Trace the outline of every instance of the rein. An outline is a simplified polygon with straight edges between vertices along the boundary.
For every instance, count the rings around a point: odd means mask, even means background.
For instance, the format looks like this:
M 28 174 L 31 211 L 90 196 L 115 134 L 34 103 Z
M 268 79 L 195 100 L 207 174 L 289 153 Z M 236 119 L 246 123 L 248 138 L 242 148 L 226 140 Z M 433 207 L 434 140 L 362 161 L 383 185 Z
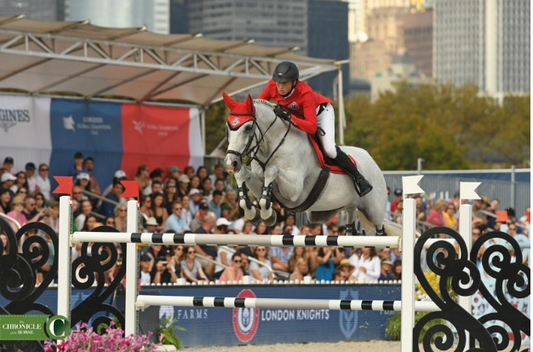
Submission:
M 246 166 L 250 165 L 254 159 L 261 167 L 265 171 L 266 167 L 271 159 L 279 149 L 284 142 L 292 126 L 291 122 L 288 123 L 288 127 L 283 137 L 272 153 L 268 157 L 266 161 L 264 162 L 257 158 L 257 154 L 261 147 L 261 143 L 264 141 L 265 137 L 268 132 L 278 119 L 278 116 L 276 116 L 266 130 L 263 132 L 259 126 L 256 121 L 256 117 L 255 112 L 253 114 L 245 113 L 231 113 L 231 115 L 240 116 L 248 116 L 253 117 L 253 124 L 252 126 L 253 130 L 247 142 L 245 147 L 242 152 L 240 152 L 229 149 L 227 151 L 228 154 L 233 154 L 239 157 L 242 161 L 243 157 L 251 156 L 251 158 L 246 162 Z M 255 138 L 256 144 L 251 148 L 252 143 Z M 256 135 L 256 128 L 259 132 L 260 138 Z

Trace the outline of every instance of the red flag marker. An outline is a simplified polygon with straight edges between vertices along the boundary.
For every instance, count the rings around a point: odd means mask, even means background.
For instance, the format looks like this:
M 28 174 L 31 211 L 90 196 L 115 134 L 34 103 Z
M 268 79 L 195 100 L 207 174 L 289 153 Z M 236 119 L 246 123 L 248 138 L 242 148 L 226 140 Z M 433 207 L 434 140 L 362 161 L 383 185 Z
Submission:
M 67 194 L 72 197 L 73 178 L 69 176 L 54 176 L 54 179 L 58 182 L 58 186 L 57 187 L 53 192 L 55 194 Z
M 139 186 L 138 181 L 121 181 L 121 183 L 125 188 L 125 189 L 121 196 L 123 198 L 136 198 L 138 201 L 139 195 Z

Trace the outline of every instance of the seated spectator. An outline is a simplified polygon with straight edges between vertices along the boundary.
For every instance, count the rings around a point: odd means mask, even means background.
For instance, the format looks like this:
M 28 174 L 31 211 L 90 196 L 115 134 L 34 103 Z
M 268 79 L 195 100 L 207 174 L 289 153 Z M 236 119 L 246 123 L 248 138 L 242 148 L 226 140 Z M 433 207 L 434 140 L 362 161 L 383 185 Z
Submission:
M 344 272 L 340 270 L 336 269 L 332 274 L 332 279 L 331 281 L 339 282 L 346 281 L 348 278 Z
M 184 251 L 184 245 L 176 245 L 178 246 L 173 246 L 172 251 L 174 259 L 175 267 L 175 271 L 178 278 L 182 278 L 183 276 L 183 271 L 181 265 L 182 261 L 186 259 L 186 255 Z
M 116 225 L 114 217 L 107 217 L 104 222 L 104 225 L 107 226 L 115 228 Z
M 176 181 L 181 175 L 182 170 L 177 166 L 176 165 L 172 165 L 168 167 L 167 172 L 167 182 L 169 178 L 174 178 Z
M 249 235 L 253 233 L 253 227 L 252 223 L 247 220 L 245 221 L 244 222 L 243 227 L 241 233 L 241 234 L 245 235 Z
M 153 217 L 153 212 L 151 208 L 152 204 L 152 200 L 150 196 L 146 196 L 142 195 L 140 197 L 140 206 L 139 210 L 140 210 L 142 216 L 146 219 L 150 218 L 148 217 Z
M 86 232 L 87 231 L 91 231 L 95 228 L 97 227 L 98 221 L 95 215 L 89 214 L 86 218 L 83 226 L 81 230 L 82 231 Z M 51 215 L 46 215 L 49 214 L 49 210 L 47 209 L 48 211 L 45 212 L 45 219 Z
M 144 228 L 146 232 L 151 233 L 157 232 L 157 228 L 159 225 L 154 217 L 149 217 L 146 221 L 144 225 Z
M 240 252 L 235 252 L 232 257 L 232 265 L 225 269 L 220 277 L 220 282 L 229 282 L 238 281 L 242 280 L 243 275 L 242 266 L 242 257 Z
M 290 233 L 294 236 L 299 235 L 300 232 L 298 227 L 296 226 L 295 221 L 295 215 L 291 213 L 289 214 L 287 214 L 284 221 L 284 228 L 288 226 L 291 226 L 292 229 L 292 233 Z
M 26 224 L 27 220 L 23 212 L 24 208 L 24 201 L 23 199 L 19 197 L 15 197 L 12 202 L 11 207 L 11 212 L 7 213 L 8 216 L 14 219 L 22 226 Z M 15 232 L 19 228 L 13 224 L 12 226 Z
M 189 184 L 190 190 L 196 189 L 201 193 L 200 187 L 201 189 L 201 180 L 198 176 L 194 175 L 195 176 L 190 177 L 190 186 Z
M 402 268 L 402 264 L 401 260 L 396 260 L 393 262 L 393 266 L 392 273 L 395 280 L 401 280 Z
M 90 201 L 88 200 L 83 200 L 81 203 L 81 212 L 75 219 L 75 223 L 76 229 L 80 230 L 82 229 L 85 222 L 86 217 L 92 212 L 92 205 Z
M 211 212 L 215 214 L 217 218 L 221 218 L 222 216 L 222 210 L 221 206 L 222 202 L 223 194 L 220 190 L 215 190 L 212 195 L 212 199 L 209 203 L 209 207 Z
M 203 220 L 200 228 L 196 230 L 196 233 L 203 234 L 212 234 L 213 230 L 216 225 L 216 218 L 213 213 L 209 213 Z M 207 245 L 197 245 L 193 248 L 195 248 L 196 252 L 205 257 L 212 260 L 216 260 L 218 250 L 217 246 Z M 213 278 L 215 267 L 216 266 L 212 263 L 206 263 L 205 268 L 206 274 Z
M 266 246 L 258 246 L 255 251 L 255 258 L 260 262 L 266 264 L 266 266 L 260 265 L 253 261 L 250 264 L 250 271 L 253 277 L 257 280 L 262 281 L 266 280 L 270 281 L 273 279 L 273 275 L 268 268 L 272 265 L 268 258 L 268 254 Z
M 278 270 L 286 272 L 289 272 L 289 261 L 291 257 L 293 251 L 293 247 L 284 246 L 286 247 L 271 247 L 269 253 L 270 258 L 272 263 L 272 267 L 274 270 Z
M 122 204 L 117 205 L 114 210 L 115 218 L 115 228 L 121 232 L 125 232 L 127 229 L 127 208 L 126 204 L 120 203 Z
M 174 201 L 172 209 L 172 213 L 167 220 L 164 228 L 164 232 L 172 231 L 178 234 L 182 234 L 186 231 L 190 231 L 190 229 L 186 222 L 183 216 L 182 217 L 183 207 L 180 201 Z M 153 219 L 158 221 L 155 218 Z
M 444 216 L 445 202 L 444 200 L 437 200 L 434 207 L 430 212 L 427 219 L 427 222 L 436 226 L 445 226 L 445 220 Z
M 181 202 L 183 208 L 182 212 L 182 216 L 189 227 L 194 217 L 190 210 L 190 199 L 187 195 L 182 197 Z
M 195 257 L 195 249 L 192 245 L 188 247 L 185 247 L 186 259 L 181 262 L 181 265 L 184 277 L 190 282 L 198 282 L 202 281 L 207 282 L 209 281 L 201 266 L 200 262 Z
M 177 194 L 177 180 L 173 178 L 168 178 L 166 181 L 166 185 L 164 191 L 165 206 L 168 214 L 172 214 L 172 207 L 175 200 L 179 199 L 178 195 Z
M 124 186 L 118 180 L 114 182 L 111 192 L 105 197 L 113 202 L 109 202 L 103 201 L 100 211 L 101 214 L 107 217 L 110 216 L 114 216 L 115 203 L 121 203 L 121 195 L 124 191 Z
M 6 173 L 3 173 L 0 179 L 0 189 L 5 189 L 9 191 L 11 200 L 13 198 L 14 198 L 15 193 L 10 188 L 14 185 L 14 181 L 16 181 L 16 177 L 10 173 L 8 172 L 4 172 Z
M 35 190 L 37 193 L 41 193 L 43 194 L 46 201 L 46 202 L 50 202 L 51 196 L 51 185 L 50 181 L 48 177 L 49 168 L 47 164 L 43 163 L 39 165 L 39 171 L 36 180 L 36 186 Z
M 215 220 L 216 218 L 215 214 L 209 211 L 209 205 L 204 202 L 199 205 L 198 210 L 190 224 L 191 231 L 196 232 L 198 232 L 202 225 L 206 220 L 209 217 L 213 217 Z M 215 226 L 214 222 L 213 224 L 213 228 Z
M 289 272 L 293 273 L 296 269 L 296 263 L 297 263 L 299 259 L 304 259 L 307 265 L 308 263 L 307 253 L 305 247 L 294 247 L 292 253 L 292 254 L 289 260 Z
M 96 194 L 100 195 L 101 193 L 100 187 L 96 178 L 93 173 L 94 169 L 94 160 L 92 157 L 88 157 L 84 159 L 83 165 L 87 173 L 89 174 L 90 178 L 89 191 Z
M 267 232 L 268 228 L 267 227 L 263 221 L 260 221 L 257 225 L 255 229 L 255 233 L 258 235 L 263 235 L 268 234 Z
M 200 191 L 201 191 L 204 197 L 205 198 L 210 201 L 212 196 L 212 183 L 210 179 L 209 178 L 205 178 L 202 182 Z
M 59 202 L 55 202 L 57 203 L 52 204 L 47 212 L 45 212 L 45 216 L 43 220 L 43 222 L 52 228 L 57 234 L 59 231 Z
M 159 244 L 151 244 L 148 249 L 149 250 L 145 253 L 150 256 L 154 262 L 155 262 L 157 258 L 164 258 L 166 257 L 167 247 L 163 245 Z
M 165 257 L 164 259 L 160 257 L 155 261 L 155 274 L 153 278 L 153 284 L 168 284 L 177 282 L 177 277 L 175 272 L 175 268 L 173 260 L 168 262 Z
M 11 190 L 7 189 L 0 188 L 0 212 L 4 213 L 5 214 L 9 213 L 11 210 Z
M 199 178 L 201 183 L 207 178 L 208 178 L 208 171 L 206 167 L 205 166 L 202 166 L 198 167 L 196 174 Z
M 342 280 L 346 281 L 350 280 L 351 277 L 355 270 L 355 266 L 350 263 L 349 259 L 342 259 L 339 265 L 336 270 L 340 271 L 343 275 L 342 274 L 343 279 Z
M 446 207 L 446 212 L 442 215 L 444 215 L 444 226 L 449 227 L 453 229 L 458 230 L 458 223 L 455 213 L 456 215 L 456 208 L 454 204 L 453 203 L 449 203 Z
M 153 196 L 157 194 L 164 194 L 163 189 L 163 183 L 159 180 L 152 180 L 150 187 L 151 187 L 151 191 L 150 195 Z
M 189 179 L 193 177 L 195 173 L 195 170 L 193 166 L 192 166 L 189 165 L 184 168 L 183 174 L 187 175 L 189 178 Z
M 159 231 L 163 231 L 165 227 L 167 219 L 168 219 L 169 215 L 164 204 L 164 195 L 161 193 L 154 193 L 151 195 L 152 199 L 152 216 L 155 217 L 159 225 L 157 229 Z
M 225 182 L 226 177 L 225 173 L 225 169 L 224 165 L 220 164 L 216 164 L 213 170 L 213 175 L 212 173 L 209 177 L 214 185 L 215 183 L 216 185 L 216 181 L 221 180 L 224 182 Z M 225 190 L 225 186 L 224 188 L 221 190 Z
M 393 263 L 388 260 L 383 260 L 381 263 L 381 273 L 379 277 L 380 282 L 381 281 L 389 281 L 394 280 L 394 278 L 392 272 L 392 267 Z
M 83 165 L 84 158 L 82 153 L 77 151 L 74 155 L 74 163 L 72 171 L 70 172 L 70 176 L 72 176 L 75 178 L 81 173 L 85 172 Z
M 145 165 L 140 165 L 137 169 L 136 173 L 133 180 L 137 180 L 139 184 L 139 190 L 141 194 L 144 194 L 145 189 L 149 186 L 150 180 L 150 173 L 149 168 Z
M 241 252 L 242 261 L 242 265 L 243 275 L 250 275 L 250 265 L 249 258 L 250 256 L 246 254 Z
M 181 175 L 178 180 L 179 182 L 179 187 L 177 191 L 177 194 L 181 197 L 183 197 L 188 195 L 190 190 L 189 188 L 190 180 L 188 176 L 186 175 Z
M 16 179 L 14 183 L 11 187 L 11 191 L 17 194 L 17 192 L 20 188 L 24 188 L 28 191 L 29 187 L 26 176 L 25 172 L 21 171 L 15 175 Z
M 322 247 L 318 249 L 317 261 L 316 274 L 316 280 L 321 280 L 332 281 L 332 275 L 334 271 L 334 266 L 333 262 L 331 258 L 333 252 L 331 248 L 326 247 Z
M 102 197 L 107 197 L 108 194 L 112 192 L 113 187 L 116 182 L 121 181 L 127 180 L 127 176 L 125 172 L 122 170 L 117 170 L 114 174 L 111 184 L 106 187 L 102 193 Z M 98 202 L 98 207 L 100 207 L 102 202 Z
M 153 262 L 151 258 L 146 254 L 142 254 L 140 258 L 140 285 L 150 285 L 152 282 L 152 278 L 151 274 L 153 267 Z
M 222 179 L 216 179 L 214 182 L 214 190 L 218 190 L 224 193 L 226 190 L 226 184 L 224 180 Z
M 222 216 L 226 218 L 230 221 L 235 221 L 240 217 L 239 210 L 239 206 L 236 200 L 237 198 L 236 192 L 232 190 L 228 190 L 225 195 L 223 202 L 221 205 L 221 210 Z
M 301 257 L 295 262 L 294 269 L 290 277 L 290 280 L 296 280 L 303 281 L 304 277 L 309 275 L 308 268 L 309 270 L 307 260 Z M 299 248 L 304 248 L 302 247 L 296 247 Z
M 30 194 L 34 194 L 35 193 L 36 179 L 35 170 L 36 172 L 36 167 L 34 163 L 30 162 L 25 165 L 25 173 L 28 184 Z
M 36 210 L 40 211 L 41 210 L 44 208 L 45 208 L 46 202 L 46 200 L 43 194 L 39 192 L 35 194 L 36 208 Z M 0 200 L 1 198 L 1 193 L 0 195 Z
M 311 234 L 310 227 L 306 225 L 302 225 L 300 229 L 300 231 L 299 235 L 309 235 Z
M 381 272 L 381 264 L 380 259 L 377 255 L 375 248 L 364 247 L 357 266 L 357 270 L 354 274 L 358 282 L 372 282 L 378 280 Z
M 230 260 L 230 256 L 231 258 L 233 252 L 229 250 L 225 245 L 218 247 L 217 255 L 216 259 L 217 263 L 214 274 L 214 278 L 219 278 L 224 270 L 231 265 Z M 224 218 L 216 219 L 216 227 L 213 234 L 228 234 L 228 228 L 230 224 L 228 220 Z
M 24 201 L 26 198 L 28 194 L 28 191 L 26 187 L 19 187 L 15 193 L 15 197 L 19 197 L 20 198 Z
M 35 197 L 34 197 L 30 195 L 26 197 L 25 202 L 25 207 L 23 211 L 24 214 L 28 222 L 33 222 L 40 221 L 44 215 L 44 210 L 37 211 L 36 206 L 36 202 Z
M 194 217 L 199 209 L 201 204 L 204 203 L 203 198 L 201 193 L 198 189 L 194 188 L 192 188 L 189 194 L 190 202 L 189 210 L 193 216 Z M 195 227 L 190 226 L 193 228 Z

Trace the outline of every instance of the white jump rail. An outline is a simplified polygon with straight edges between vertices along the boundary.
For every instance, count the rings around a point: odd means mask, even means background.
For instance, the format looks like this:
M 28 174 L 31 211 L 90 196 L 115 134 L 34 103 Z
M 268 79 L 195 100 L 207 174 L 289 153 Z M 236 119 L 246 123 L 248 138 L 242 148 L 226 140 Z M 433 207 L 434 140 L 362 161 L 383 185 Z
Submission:
M 185 307 L 226 308 L 253 308 L 276 309 L 315 309 L 371 311 L 401 311 L 402 305 L 402 301 L 366 300 L 338 300 L 316 299 L 294 299 L 272 298 L 254 298 L 220 297 L 173 296 L 139 295 L 137 298 L 136 308 L 142 309 L 152 306 L 159 306 L 163 305 Z M 433 312 L 441 310 L 433 301 L 419 301 L 415 303 L 415 311 Z
M 59 260 L 58 283 L 58 313 L 70 318 L 71 258 L 70 247 L 79 242 L 127 243 L 125 330 L 126 335 L 137 335 L 138 323 L 138 310 L 151 305 L 167 305 L 189 307 L 215 307 L 228 308 L 239 307 L 262 308 L 355 310 L 401 311 L 401 350 L 411 352 L 413 348 L 413 335 L 415 311 L 439 311 L 435 302 L 415 301 L 414 247 L 416 240 L 416 205 L 414 199 L 404 199 L 404 220 L 402 237 L 394 236 L 298 236 L 268 235 L 220 235 L 188 234 L 184 235 L 136 232 L 138 228 L 138 206 L 136 201 L 128 201 L 128 210 L 127 233 L 103 232 L 79 232 L 71 233 L 71 203 L 68 195 L 60 198 Z M 236 246 L 243 245 L 319 247 L 379 247 L 399 248 L 402 252 L 402 261 L 401 301 L 357 300 L 330 300 L 216 297 L 179 297 L 138 295 L 138 259 L 137 243 L 153 244 L 216 245 Z M 471 241 L 471 220 L 462 222 L 460 229 L 461 234 L 465 239 L 469 249 Z M 471 219 L 473 209 L 468 205 L 462 205 L 460 209 L 460 219 Z M 432 239 L 425 244 L 425 249 L 437 241 L 451 241 L 447 239 Z M 471 308 L 469 300 L 462 300 L 460 304 L 467 309 Z

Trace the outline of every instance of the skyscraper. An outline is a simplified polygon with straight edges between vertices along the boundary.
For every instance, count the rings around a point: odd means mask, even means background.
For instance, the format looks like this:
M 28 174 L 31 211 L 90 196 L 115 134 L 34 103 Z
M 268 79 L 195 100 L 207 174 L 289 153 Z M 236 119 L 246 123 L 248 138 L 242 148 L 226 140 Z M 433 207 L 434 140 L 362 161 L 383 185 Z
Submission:
M 0 0 L 0 16 L 23 15 L 31 19 L 49 21 L 62 21 L 64 18 L 64 4 L 65 0 L 41 0 L 37 1 L 33 0 Z
M 441 82 L 451 82 L 457 85 L 472 83 L 478 85 L 483 92 L 500 97 L 509 92 L 529 92 L 530 83 L 530 0 L 494 0 L 476 1 L 454 0 L 439 0 L 435 2 L 434 23 L 434 77 Z
M 82 20 L 90 20 L 92 24 L 107 27 L 138 27 L 145 26 L 151 31 L 164 34 L 168 34 L 170 30 L 170 9 L 169 0 L 93 0 L 89 1 L 83 0 L 66 0 L 67 2 L 65 11 L 67 20 L 77 21 Z

